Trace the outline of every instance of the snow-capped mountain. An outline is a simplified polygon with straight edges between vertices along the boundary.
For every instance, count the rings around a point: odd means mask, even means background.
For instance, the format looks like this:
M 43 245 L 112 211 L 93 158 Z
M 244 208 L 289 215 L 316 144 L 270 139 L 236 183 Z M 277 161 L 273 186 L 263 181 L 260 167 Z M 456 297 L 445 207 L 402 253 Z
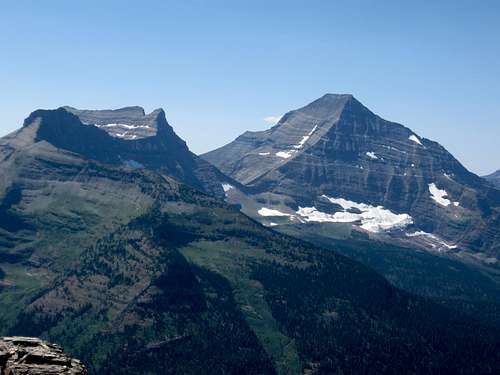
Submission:
M 385 120 L 374 114 L 351 95 L 328 94 L 302 108 L 289 112 L 271 129 L 259 132 L 246 132 L 229 144 L 201 156 L 247 187 L 245 196 L 237 188 L 225 189 L 228 202 L 241 204 L 243 212 L 270 226 L 281 224 L 323 222 L 338 224 L 351 223 L 355 229 L 371 233 L 389 233 L 415 242 L 423 242 L 430 248 L 442 251 L 460 248 L 482 253 L 487 257 L 500 255 L 500 192 L 469 171 L 438 143 L 424 138 L 402 125 Z

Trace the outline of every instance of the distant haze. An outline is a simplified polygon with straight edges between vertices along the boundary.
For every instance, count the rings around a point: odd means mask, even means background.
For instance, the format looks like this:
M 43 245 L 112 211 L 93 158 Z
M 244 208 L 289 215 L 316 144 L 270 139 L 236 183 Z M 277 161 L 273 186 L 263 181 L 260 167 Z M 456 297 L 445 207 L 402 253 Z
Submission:
M 286 112 L 304 105 L 328 92 L 352 94 L 371 110 L 388 120 L 399 122 L 409 127 L 419 135 L 439 142 L 475 173 L 486 174 L 500 168 L 500 31 L 500 1 L 473 1 L 408 2 L 392 1 L 261 1 L 244 2 L 210 1 L 146 1 L 129 4 L 118 1 L 54 2 L 27 1 L 4 3 L 0 15 L 0 136 L 21 126 L 24 118 L 37 108 L 54 108 L 65 105 L 81 108 L 118 108 L 131 105 L 144 106 L 148 112 L 162 106 L 169 122 L 195 153 L 201 153 L 224 145 L 246 130 L 262 130 L 270 127 Z

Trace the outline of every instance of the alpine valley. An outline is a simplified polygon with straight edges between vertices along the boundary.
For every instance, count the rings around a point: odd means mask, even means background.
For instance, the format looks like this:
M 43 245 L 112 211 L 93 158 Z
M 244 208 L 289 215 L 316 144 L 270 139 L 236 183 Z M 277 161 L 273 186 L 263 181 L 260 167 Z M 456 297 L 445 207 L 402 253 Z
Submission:
M 58 345 L 71 357 L 80 359 L 91 374 L 475 374 L 500 373 L 500 288 L 499 283 L 500 191 L 486 180 L 472 174 L 438 144 L 420 137 L 401 125 L 382 120 L 349 95 L 327 95 L 301 109 L 287 113 L 271 130 L 243 135 L 230 144 L 200 157 L 192 153 L 169 125 L 162 109 L 146 114 L 140 106 L 112 110 L 80 110 L 69 107 L 32 112 L 20 129 L 0 140 L 0 335 L 40 337 Z M 43 342 L 24 338 L 19 342 Z

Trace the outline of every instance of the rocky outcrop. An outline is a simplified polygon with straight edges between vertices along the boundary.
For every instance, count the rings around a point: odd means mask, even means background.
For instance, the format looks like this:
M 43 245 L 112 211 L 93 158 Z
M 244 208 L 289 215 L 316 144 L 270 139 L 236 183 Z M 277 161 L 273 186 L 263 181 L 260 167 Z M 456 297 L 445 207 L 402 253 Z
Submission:
M 57 374 L 80 375 L 88 374 L 85 368 L 79 360 L 68 357 L 59 346 L 42 340 L 37 338 L 25 337 L 4 337 L 0 339 L 0 375 L 34 375 Z

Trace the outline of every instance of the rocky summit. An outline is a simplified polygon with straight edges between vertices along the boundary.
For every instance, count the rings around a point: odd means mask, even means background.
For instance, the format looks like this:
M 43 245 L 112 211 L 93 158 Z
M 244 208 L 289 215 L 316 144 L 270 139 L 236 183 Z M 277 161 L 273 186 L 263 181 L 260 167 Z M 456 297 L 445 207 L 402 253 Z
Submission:
M 497 262 L 500 252 L 500 191 L 469 171 L 438 143 L 422 137 L 403 125 L 385 120 L 372 112 L 351 95 L 327 94 L 302 108 L 286 113 L 276 125 L 265 131 L 245 133 L 229 144 L 201 156 L 245 186 L 244 192 L 232 186 L 225 186 L 227 201 L 241 205 L 243 212 L 269 226 L 311 223 L 319 223 L 344 226 L 349 223 L 354 230 L 365 233 L 371 237 L 392 236 L 404 241 L 418 244 L 437 252 L 472 252 L 488 262 Z
M 0 337 L 0 374 L 5 375 L 47 375 L 51 374 L 86 375 L 87 371 L 83 365 L 79 360 L 68 357 L 59 346 L 42 340 L 37 338 L 25 337 Z

